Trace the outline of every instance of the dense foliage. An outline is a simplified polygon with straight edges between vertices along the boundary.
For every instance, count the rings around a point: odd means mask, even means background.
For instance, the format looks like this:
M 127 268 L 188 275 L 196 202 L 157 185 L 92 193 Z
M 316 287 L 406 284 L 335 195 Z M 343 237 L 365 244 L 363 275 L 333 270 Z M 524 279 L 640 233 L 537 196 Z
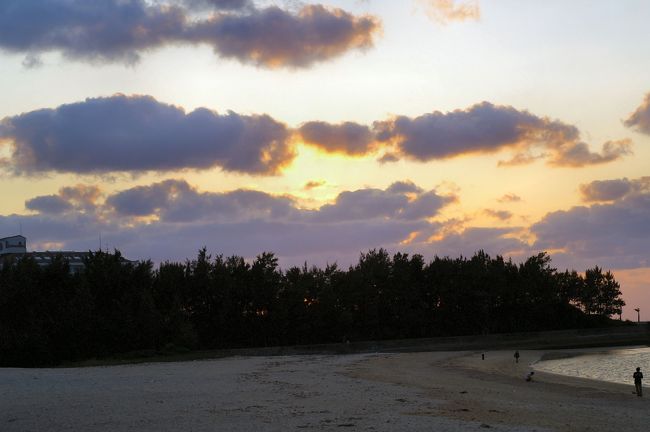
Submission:
M 384 249 L 372 250 L 361 255 L 357 264 L 344 271 L 333 265 L 321 268 L 303 266 L 281 271 L 274 254 L 264 253 L 250 263 L 237 256 L 211 258 L 203 248 L 195 260 L 184 263 L 162 263 L 156 271 L 151 262 L 124 263 L 119 253 L 100 252 L 88 254 L 84 271 L 71 275 L 67 262 L 60 257 L 47 267 L 41 267 L 30 257 L 5 262 L 0 271 L 0 365 L 38 365 L 145 350 L 203 349 L 323 343 L 362 340 L 545 330 L 602 325 L 608 323 L 610 315 L 619 314 L 623 305 L 619 285 L 611 274 L 596 267 L 581 275 L 575 272 L 558 272 L 550 266 L 550 257 L 542 252 L 518 265 L 499 256 L 492 258 L 482 251 L 469 258 L 436 258 L 427 265 L 422 256 L 398 253 L 391 257 Z

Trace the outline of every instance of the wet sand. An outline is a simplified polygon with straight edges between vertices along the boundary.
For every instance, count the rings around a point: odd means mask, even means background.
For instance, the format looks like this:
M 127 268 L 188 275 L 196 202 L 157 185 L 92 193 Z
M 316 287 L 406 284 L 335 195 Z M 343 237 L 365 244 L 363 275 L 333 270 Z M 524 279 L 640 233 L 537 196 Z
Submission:
M 501 431 L 647 431 L 649 401 L 632 394 L 633 387 L 564 377 L 538 372 L 533 383 L 524 382 L 523 376 L 545 351 L 521 351 L 520 363 L 515 365 L 511 350 L 486 352 L 486 360 L 481 360 L 481 352 L 440 352 L 267 357 L 242 357 L 186 362 L 61 369 L 0 369 L 0 431 L 284 431 L 289 430 L 454 431 L 494 429 Z

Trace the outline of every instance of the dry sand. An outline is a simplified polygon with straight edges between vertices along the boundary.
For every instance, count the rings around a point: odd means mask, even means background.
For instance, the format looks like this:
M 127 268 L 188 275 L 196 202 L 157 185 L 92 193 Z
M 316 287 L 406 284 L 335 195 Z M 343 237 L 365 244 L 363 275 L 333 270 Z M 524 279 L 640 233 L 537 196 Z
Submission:
M 504 431 L 650 431 L 649 400 L 632 395 L 633 387 L 536 373 L 536 382 L 526 383 L 523 378 L 532 363 L 541 357 L 542 351 L 521 351 L 520 363 L 515 365 L 511 351 L 485 352 L 486 360 L 481 360 L 481 352 L 444 352 L 268 357 L 242 357 L 174 363 L 159 363 L 119 366 L 58 369 L 0 369 L 0 431 L 277 431 L 300 430 L 435 431 L 493 430 Z

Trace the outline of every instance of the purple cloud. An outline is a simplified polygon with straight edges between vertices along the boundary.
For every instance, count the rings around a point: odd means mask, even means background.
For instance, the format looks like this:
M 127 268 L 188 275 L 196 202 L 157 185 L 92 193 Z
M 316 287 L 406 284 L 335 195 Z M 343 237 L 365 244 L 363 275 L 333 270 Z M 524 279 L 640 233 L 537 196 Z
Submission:
M 83 212 L 75 206 L 70 194 L 62 188 L 57 195 L 37 197 L 28 202 L 43 203 L 52 197 L 65 206 L 64 213 L 54 213 L 48 205 L 33 206 L 33 210 L 41 213 L 29 216 L 0 216 L 0 229 L 8 229 L 19 218 L 28 237 L 43 243 L 55 243 L 69 249 L 96 243 L 98 232 L 113 247 L 120 247 L 127 255 L 140 258 L 149 257 L 159 260 L 192 257 L 203 244 L 222 253 L 252 256 L 264 250 L 273 250 L 283 257 L 285 263 L 299 263 L 307 257 L 331 259 L 346 257 L 355 259 L 360 251 L 376 247 L 390 247 L 397 250 L 402 242 L 419 232 L 434 233 L 440 225 L 426 220 L 456 198 L 439 196 L 433 191 L 425 191 L 410 182 L 398 182 L 385 189 L 366 189 L 341 193 L 334 203 L 314 210 L 301 209 L 292 197 L 272 195 L 255 190 L 236 190 L 222 193 L 202 192 L 182 180 L 168 180 L 145 186 L 138 186 L 108 195 L 105 200 L 94 201 L 94 208 Z M 78 232 L 74 231 L 74 221 L 84 221 Z M 49 223 L 56 229 L 46 233 L 44 228 Z
M 25 202 L 25 207 L 30 210 L 45 214 L 56 214 L 65 213 L 73 211 L 78 212 L 94 212 L 97 206 L 99 200 L 103 195 L 101 191 L 98 187 L 79 184 L 75 186 L 60 188 L 59 193 L 55 195 L 49 195 L 36 197 Z
M 225 193 L 218 193 L 200 192 L 183 180 L 168 180 L 147 186 L 139 186 L 116 193 L 107 198 L 106 203 L 118 216 L 156 216 L 160 221 L 173 222 L 192 222 L 200 220 L 222 221 L 243 220 L 271 220 L 287 218 L 298 212 L 292 199 L 284 196 L 273 196 L 266 193 L 252 190 L 237 190 Z
M 253 0 L 175 0 L 175 3 L 179 3 L 184 5 L 191 9 L 207 9 L 230 10 L 241 10 L 247 8 L 253 8 L 254 6 Z
M 404 158 L 423 162 L 450 158 L 466 154 L 489 154 L 508 150 L 515 153 L 512 160 L 501 164 L 521 164 L 543 157 L 550 165 L 576 167 L 612 162 L 631 152 L 630 140 L 608 141 L 600 153 L 592 152 L 587 145 L 579 140 L 579 131 L 573 126 L 543 118 L 510 107 L 496 106 L 486 102 L 448 113 L 436 112 L 413 118 L 399 116 L 393 119 L 374 123 L 372 128 L 349 122 L 336 125 L 318 121 L 309 122 L 294 130 L 266 115 L 242 115 L 229 111 L 223 115 L 201 107 L 187 114 L 181 108 L 159 102 L 152 97 L 115 95 L 60 106 L 55 109 L 42 109 L 3 119 L 0 123 L 0 145 L 10 143 L 11 157 L 0 160 L 0 164 L 18 174 L 31 174 L 45 172 L 91 173 L 160 171 L 219 168 L 228 171 L 259 175 L 276 175 L 295 158 L 296 137 L 324 150 L 352 155 L 362 155 L 384 150 L 384 155 L 379 161 L 383 163 Z
M 545 159 L 551 166 L 580 167 L 614 161 L 631 152 L 631 142 L 627 139 L 606 142 L 600 152 L 592 152 L 587 144 L 581 141 L 579 130 L 574 126 L 507 106 L 498 106 L 484 101 L 465 109 L 445 113 L 437 111 L 416 117 L 398 116 L 388 120 L 374 122 L 372 127 L 349 122 L 334 124 L 317 121 L 305 123 L 297 132 L 306 144 L 315 146 L 329 152 L 337 152 L 352 155 L 364 155 L 384 150 L 384 154 L 379 159 L 380 163 L 394 162 L 402 158 L 424 162 L 451 158 L 468 154 L 491 154 L 509 150 L 513 155 L 510 160 L 498 162 L 500 166 L 507 166 L 527 164 L 539 159 Z
M 72 209 L 72 205 L 65 199 L 57 195 L 47 195 L 33 198 L 26 201 L 25 206 L 28 210 L 36 211 L 45 214 L 58 214 L 63 213 Z
M 580 193 L 581 191 L 583 201 L 589 202 L 600 201 L 613 201 L 621 198 L 632 190 L 632 184 L 627 178 L 614 180 L 596 181 L 586 184 L 580 185 Z
M 334 203 L 325 205 L 312 214 L 311 219 L 319 221 L 365 220 L 374 219 L 421 220 L 435 216 L 443 207 L 456 200 L 455 196 L 442 196 L 433 191 L 424 192 L 409 182 L 397 182 L 385 190 L 368 188 L 354 191 L 346 191 L 339 194 Z
M 513 160 L 503 164 L 526 163 L 543 156 L 553 165 L 577 167 L 608 162 L 619 158 L 630 152 L 630 142 L 626 140 L 605 143 L 602 153 L 592 153 L 587 145 L 579 140 L 580 134 L 576 127 L 562 122 L 536 116 L 526 111 L 520 111 L 508 106 L 496 106 L 485 101 L 467 109 L 444 113 L 438 111 L 413 118 L 400 115 L 389 121 L 375 122 L 374 128 L 380 141 L 394 145 L 402 156 L 419 161 L 425 161 L 450 158 L 465 154 L 488 154 L 508 149 L 516 152 Z M 536 148 L 540 148 L 544 153 L 540 155 L 531 154 Z
M 106 206 L 120 216 L 156 216 L 160 221 L 175 222 L 188 222 L 205 219 L 225 221 L 236 220 L 289 220 L 306 223 L 338 223 L 346 221 L 382 219 L 407 220 L 422 220 L 436 215 L 441 208 L 456 200 L 455 196 L 442 196 L 433 191 L 425 192 L 410 182 L 397 182 L 385 190 L 377 189 L 362 189 L 340 193 L 333 204 L 327 204 L 315 210 L 303 210 L 298 207 L 294 198 L 286 196 L 275 196 L 262 192 L 250 190 L 238 190 L 222 193 L 200 192 L 183 180 L 167 180 L 147 186 L 139 186 L 110 195 L 106 200 Z
M 647 93 L 642 104 L 623 122 L 627 127 L 632 128 L 640 132 L 645 134 L 650 135 L 650 93 Z
M 303 124 L 298 130 L 298 134 L 305 143 L 316 147 L 324 151 L 331 153 L 341 153 L 351 155 L 364 155 L 370 152 L 374 149 L 375 141 L 373 133 L 368 126 L 350 122 L 335 125 L 319 121 L 314 121 Z
M 188 0 L 174 4 L 150 3 L 143 0 L 106 0 L 89 2 L 84 0 L 3 0 L 0 4 L 0 49 L 31 55 L 56 50 L 70 58 L 90 61 L 136 63 L 143 52 L 172 44 L 208 44 L 221 56 L 264 67 L 305 67 L 337 57 L 351 50 L 370 48 L 381 26 L 376 18 L 368 16 L 356 17 L 342 10 L 315 5 L 305 6 L 295 14 L 274 6 L 257 10 L 250 1 L 242 0 Z M 231 12 L 216 12 L 206 19 L 192 19 L 189 9 L 202 5 Z
M 115 95 L 110 97 L 89 99 L 83 102 L 63 105 L 55 109 L 44 109 L 6 118 L 0 124 L 0 139 L 12 143 L 12 153 L 9 161 L 4 161 L 4 165 L 18 174 L 28 175 L 43 172 L 90 174 L 113 172 L 134 172 L 221 168 L 226 171 L 254 174 L 274 174 L 294 159 L 294 153 L 288 142 L 290 133 L 285 125 L 266 115 L 240 115 L 231 111 L 221 115 L 202 107 L 186 114 L 181 108 L 159 102 L 152 97 Z
M 105 244 L 122 249 L 128 257 L 181 260 L 194 256 L 198 248 L 206 246 L 213 252 L 252 257 L 264 250 L 275 251 L 282 259 L 283 265 L 300 264 L 305 258 L 317 263 L 337 261 L 347 264 L 356 260 L 360 251 L 379 247 L 431 256 L 470 256 L 479 249 L 518 260 L 544 250 L 552 252 L 554 267 L 582 269 L 599 265 L 608 268 L 634 268 L 650 266 L 650 234 L 646 228 L 650 215 L 650 188 L 634 188 L 610 203 L 576 207 L 569 210 L 550 213 L 530 227 L 494 228 L 465 227 L 462 221 L 431 222 L 429 217 L 438 216 L 441 208 L 456 199 L 424 190 L 410 182 L 397 182 L 385 189 L 364 189 L 341 193 L 333 203 L 314 210 L 302 209 L 292 197 L 272 195 L 260 191 L 240 190 L 217 193 L 200 191 L 183 180 L 167 180 L 146 186 L 139 186 L 111 194 L 107 197 L 91 188 L 62 188 L 58 194 L 37 197 L 27 202 L 36 214 L 0 216 L 0 231 L 11 233 L 20 224 L 33 247 L 78 249 L 95 248 L 100 231 Z M 530 245 L 524 238 L 528 229 L 537 240 Z
M 483 250 L 491 255 L 500 255 L 517 259 L 523 258 L 529 256 L 533 249 L 526 243 L 516 238 L 516 235 L 521 228 L 496 228 L 470 227 L 458 232 L 452 232 L 448 233 L 441 238 L 428 243 L 422 243 L 415 246 L 412 251 L 428 256 L 434 255 L 456 257 L 461 256 L 472 256 L 477 250 Z
M 513 215 L 511 211 L 501 210 L 487 209 L 483 211 L 485 212 L 484 213 L 491 217 L 504 221 L 511 219 Z
M 131 0 L 125 1 L 111 0 L 91 2 L 80 0 L 4 0 L 0 5 L 0 48 L 14 52 L 37 53 L 51 51 L 60 51 L 68 57 L 96 61 L 115 61 L 129 63 L 137 62 L 142 51 L 158 47 L 173 41 L 184 33 L 187 21 L 184 11 L 177 7 L 165 7 L 158 5 L 147 5 L 143 0 Z
M 589 206 L 578 206 L 566 211 L 559 211 L 550 213 L 537 223 L 531 226 L 531 230 L 537 239 L 535 247 L 540 249 L 564 251 L 558 256 L 567 261 L 584 263 L 584 265 L 599 265 L 616 268 L 650 267 L 650 232 L 647 228 L 650 217 L 650 189 L 646 184 L 646 188 L 621 193 L 619 189 L 612 192 L 611 185 L 598 185 L 587 191 L 595 198 L 612 198 L 614 202 Z
M 375 17 L 368 16 L 356 17 L 340 9 L 333 9 L 318 5 L 306 5 L 295 15 L 276 7 L 270 7 L 244 15 L 224 14 L 214 15 L 209 19 L 195 24 L 186 34 L 191 41 L 207 43 L 222 57 L 236 59 L 242 62 L 270 68 L 287 66 L 292 67 L 306 67 L 321 61 L 337 57 L 353 49 L 363 50 L 372 47 L 375 34 L 380 30 L 381 26 Z

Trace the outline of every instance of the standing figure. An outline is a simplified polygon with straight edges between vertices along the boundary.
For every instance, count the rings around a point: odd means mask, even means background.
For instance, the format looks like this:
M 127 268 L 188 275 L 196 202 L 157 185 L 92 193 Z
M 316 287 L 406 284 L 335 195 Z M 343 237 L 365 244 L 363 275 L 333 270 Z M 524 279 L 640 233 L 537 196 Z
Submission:
M 642 397 L 642 383 L 643 375 L 640 369 L 641 368 L 637 366 L 636 371 L 633 375 L 636 391 L 636 393 L 638 397 Z
M 518 363 L 520 356 L 520 354 L 518 350 L 514 353 L 515 362 Z

